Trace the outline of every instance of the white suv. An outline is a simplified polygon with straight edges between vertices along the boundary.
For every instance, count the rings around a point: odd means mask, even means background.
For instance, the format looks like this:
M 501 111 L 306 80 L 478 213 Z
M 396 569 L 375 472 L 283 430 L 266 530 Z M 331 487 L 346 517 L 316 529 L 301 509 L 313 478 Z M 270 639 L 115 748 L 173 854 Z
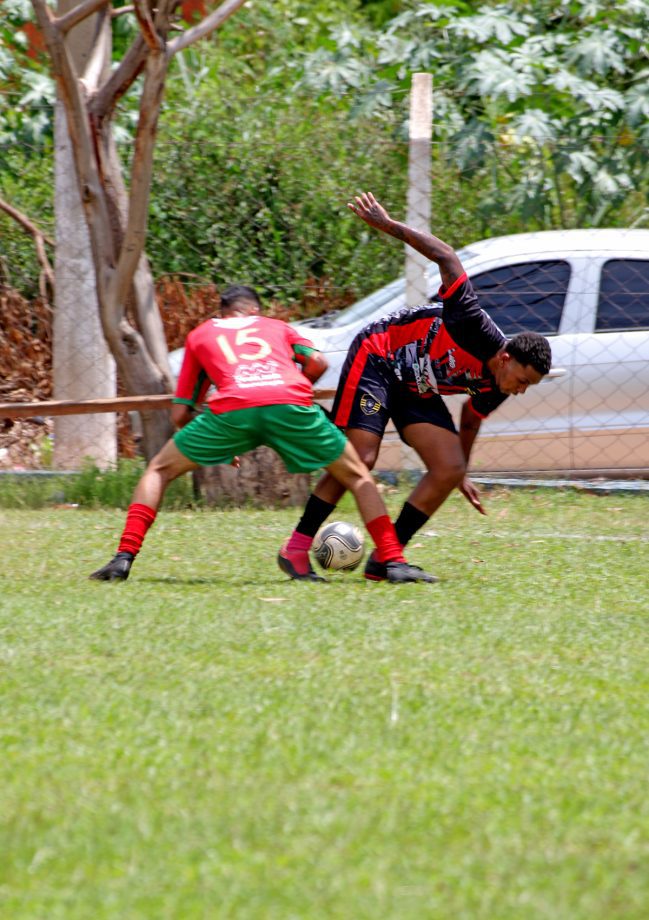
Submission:
M 551 342 L 554 366 L 547 378 L 521 396 L 509 399 L 484 422 L 472 456 L 472 472 L 517 472 L 563 474 L 649 476 L 649 230 L 612 229 L 552 231 L 508 236 L 480 241 L 458 253 L 484 308 L 507 336 L 523 330 L 542 332 Z M 294 324 L 327 356 L 331 366 L 317 388 L 335 388 L 344 358 L 352 339 L 365 325 L 405 306 L 405 280 L 400 278 L 346 309 Z M 393 432 L 376 468 L 418 468 L 421 462 L 400 446 Z M 434 299 L 440 283 L 438 269 L 432 264 L 428 280 L 430 297 Z M 447 399 L 455 414 L 464 397 Z

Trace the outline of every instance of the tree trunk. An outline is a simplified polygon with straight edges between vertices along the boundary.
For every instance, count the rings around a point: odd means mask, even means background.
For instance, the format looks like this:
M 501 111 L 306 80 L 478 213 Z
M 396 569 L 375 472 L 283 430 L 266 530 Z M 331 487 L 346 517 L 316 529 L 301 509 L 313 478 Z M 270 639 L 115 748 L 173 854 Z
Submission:
M 99 318 L 95 271 L 88 230 L 81 202 L 65 112 L 62 105 L 57 103 L 55 118 L 55 156 L 56 282 L 53 327 L 53 397 L 58 400 L 109 398 L 116 394 L 115 364 L 103 335 Z M 54 424 L 54 466 L 61 469 L 78 469 L 88 457 L 102 468 L 115 464 L 117 457 L 116 414 L 105 414 L 56 417 Z M 76 28 L 71 36 L 71 49 L 80 67 L 93 42 L 92 22 L 87 21 Z M 76 5 L 74 0 L 60 0 L 62 12 Z
M 148 260 L 144 254 L 140 258 L 127 301 L 128 311 L 134 321 L 147 355 L 153 359 L 153 363 L 143 360 L 140 349 L 126 348 L 122 359 L 128 367 L 120 369 L 130 392 L 159 394 L 173 392 L 174 386 L 168 359 L 168 350 L 163 326 L 156 300 L 154 281 Z M 97 140 L 104 153 L 103 164 L 106 196 L 110 212 L 113 237 L 116 251 L 120 249 L 123 243 L 128 211 L 128 195 L 124 182 L 122 169 L 111 131 Z M 150 460 L 173 433 L 168 411 L 141 411 L 143 453 Z M 130 390 L 129 386 L 146 387 L 137 391 Z
M 246 505 L 258 507 L 278 507 L 301 506 L 306 502 L 311 488 L 309 474 L 290 474 L 277 454 L 269 447 L 261 447 L 241 457 L 240 470 L 230 466 L 220 466 L 201 468 L 194 473 L 196 487 L 208 505 L 222 507 L 240 507 Z
M 45 0 L 31 0 L 48 49 L 61 100 L 65 108 L 79 194 L 84 209 L 94 265 L 94 277 L 103 334 L 116 363 L 120 378 L 129 395 L 167 394 L 171 387 L 166 345 L 144 252 L 156 130 L 169 62 L 175 53 L 213 32 L 246 1 L 226 0 L 196 25 L 168 41 L 179 0 L 159 0 L 154 8 L 147 0 L 133 0 L 140 33 L 119 63 L 111 70 L 111 20 L 117 11 L 104 0 L 60 0 L 58 16 L 54 16 Z M 123 182 L 111 130 L 111 122 L 117 102 L 141 73 L 143 78 L 137 131 L 134 140 L 127 207 Z M 172 431 L 168 415 L 160 412 L 141 412 L 146 459 L 153 457 Z M 81 55 L 75 52 L 69 35 L 78 28 L 84 42 Z

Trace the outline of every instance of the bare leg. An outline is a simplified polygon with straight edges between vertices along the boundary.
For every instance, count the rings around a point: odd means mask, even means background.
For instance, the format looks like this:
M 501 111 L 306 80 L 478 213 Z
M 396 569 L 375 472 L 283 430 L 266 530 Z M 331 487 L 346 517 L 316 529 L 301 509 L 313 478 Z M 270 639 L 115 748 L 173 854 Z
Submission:
M 381 440 L 379 436 L 357 429 L 348 431 L 349 438 L 341 455 L 327 467 L 327 473 L 322 477 L 313 494 L 329 505 L 335 504 L 348 488 L 352 492 L 365 525 L 376 546 L 376 556 L 382 567 L 381 579 L 397 583 L 417 581 L 434 582 L 436 578 L 407 563 L 383 501 L 368 467 L 375 464 Z M 278 558 L 279 567 L 293 578 L 323 581 L 312 569 L 307 553 L 314 537 L 305 530 L 301 532 L 294 531 L 290 539 L 281 549 Z M 353 443 L 358 442 L 365 455 L 362 460 Z M 307 506 L 313 501 L 312 495 Z
M 448 496 L 463 480 L 466 470 L 466 462 L 458 434 L 426 423 L 418 423 L 406 427 L 403 433 L 404 439 L 409 446 L 413 447 L 425 464 L 426 472 L 410 495 L 407 501 L 420 511 L 430 516 L 441 506 Z
M 373 469 L 380 449 L 381 439 L 378 435 L 361 429 L 348 429 L 346 433 L 357 454 L 368 470 Z M 334 472 L 332 463 L 327 469 L 316 485 L 313 494 L 319 498 L 331 504 L 337 504 L 350 486 Z M 347 477 L 342 467 L 339 471 L 342 476 Z
M 327 468 L 328 474 L 341 490 L 341 496 L 347 488 L 352 492 L 363 520 L 366 524 L 376 518 L 387 514 L 387 510 L 369 470 L 352 445 L 351 440 L 348 441 L 342 454 L 331 464 Z
M 404 557 L 393 525 L 388 515 L 386 507 L 370 472 L 359 456 L 349 440 L 342 455 L 327 468 L 337 480 L 351 491 L 367 529 L 376 545 L 375 557 L 385 568 L 385 573 L 381 576 L 392 582 L 405 582 L 416 581 L 435 582 L 436 578 L 407 563 Z
M 196 464 L 183 455 L 176 446 L 173 440 L 169 440 L 155 457 L 149 463 L 137 485 L 133 495 L 132 502 L 147 505 L 157 512 L 168 484 L 184 473 L 198 468 L 198 464 Z
M 91 579 L 103 581 L 123 581 L 127 579 L 134 559 L 140 549 L 146 534 L 153 522 L 168 484 L 183 473 L 198 467 L 180 452 L 171 439 L 149 463 L 134 492 L 116 555 L 109 563 L 90 575 Z

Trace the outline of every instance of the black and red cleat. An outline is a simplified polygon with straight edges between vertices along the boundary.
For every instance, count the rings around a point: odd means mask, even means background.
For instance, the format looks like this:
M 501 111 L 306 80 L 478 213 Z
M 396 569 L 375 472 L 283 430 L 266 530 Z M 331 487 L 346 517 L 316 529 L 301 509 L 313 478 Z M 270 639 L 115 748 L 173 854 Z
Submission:
M 280 569 L 292 579 L 297 580 L 306 580 L 314 582 L 325 582 L 326 579 L 316 574 L 313 569 L 307 552 L 303 551 L 289 554 L 286 550 L 286 544 L 284 544 L 278 554 L 277 560 Z
M 438 581 L 437 577 L 427 573 L 419 567 L 405 562 L 390 561 L 385 564 L 387 580 L 391 583 L 411 583 L 415 582 L 434 583 Z
M 437 582 L 438 578 L 423 571 L 420 567 L 411 565 L 406 562 L 399 562 L 393 561 L 385 563 L 379 562 L 372 553 L 369 557 L 365 566 L 364 577 L 369 580 L 376 581 L 388 581 L 392 583 L 407 583 L 418 582 L 433 583 Z
M 385 581 L 387 578 L 387 573 L 386 564 L 377 561 L 374 552 L 372 552 L 367 560 L 364 571 L 364 577 L 369 580 L 378 581 Z
M 90 579 L 106 581 L 123 581 L 127 579 L 135 556 L 129 552 L 122 551 L 117 553 L 110 562 L 90 575 Z

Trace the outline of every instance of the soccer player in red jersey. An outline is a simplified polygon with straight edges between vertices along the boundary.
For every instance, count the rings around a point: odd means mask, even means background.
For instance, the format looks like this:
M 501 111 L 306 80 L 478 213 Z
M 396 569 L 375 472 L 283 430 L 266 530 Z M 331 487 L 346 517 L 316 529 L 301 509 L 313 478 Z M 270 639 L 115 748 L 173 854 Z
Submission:
M 325 358 L 287 323 L 260 315 L 261 304 L 254 289 L 237 285 L 226 290 L 221 297 L 221 318 L 208 319 L 188 335 L 171 416 L 178 432 L 150 462 L 136 487 L 116 556 L 89 577 L 101 581 L 125 580 L 148 530 L 154 520 L 168 484 L 182 474 L 201 466 L 233 463 L 238 455 L 263 444 L 276 450 L 291 473 L 324 468 L 353 494 L 390 582 L 432 582 L 436 579 L 406 561 L 372 476 L 349 441 L 313 401 L 312 385 L 328 367 Z M 279 567 L 293 579 L 323 581 L 314 571 L 298 534 L 279 551 Z M 193 408 L 202 404 L 211 383 L 217 388 L 205 411 L 193 417 Z
M 549 341 L 537 333 L 521 333 L 508 340 L 481 307 L 458 257 L 452 247 L 428 233 L 413 229 L 393 219 L 371 193 L 363 193 L 347 206 L 367 224 L 411 246 L 439 266 L 441 276 L 440 303 L 403 309 L 365 327 L 352 342 L 342 369 L 332 412 L 334 422 L 343 429 L 370 470 L 375 464 L 387 422 L 392 418 L 402 440 L 418 453 L 427 471 L 406 501 L 394 525 L 399 540 L 404 547 L 457 486 L 477 511 L 485 513 L 477 490 L 466 475 L 468 460 L 482 420 L 510 396 L 525 392 L 528 387 L 539 383 L 552 366 Z M 326 473 L 311 494 L 295 532 L 306 546 L 335 507 L 345 490 L 341 483 Z M 470 394 L 461 411 L 459 434 L 442 396 L 462 392 Z M 365 577 L 383 581 L 386 568 L 373 553 L 366 564 Z

